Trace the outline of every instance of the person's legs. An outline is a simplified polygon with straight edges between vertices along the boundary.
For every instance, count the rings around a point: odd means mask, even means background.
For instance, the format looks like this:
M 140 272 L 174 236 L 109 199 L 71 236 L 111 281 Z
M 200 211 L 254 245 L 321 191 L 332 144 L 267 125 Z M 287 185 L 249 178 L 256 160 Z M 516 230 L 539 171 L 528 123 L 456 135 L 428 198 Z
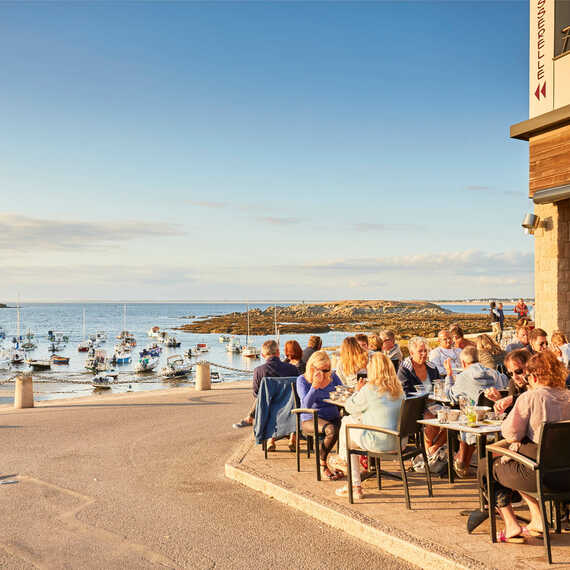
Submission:
M 234 423 L 232 427 L 237 428 L 252 426 L 254 422 L 255 414 L 257 400 L 255 397 L 253 403 L 247 415 L 238 423 Z
M 424 426 L 425 445 L 428 455 L 433 455 L 441 446 L 445 444 L 447 435 L 445 429 L 442 429 L 435 426 L 428 426 Z M 424 414 L 424 419 L 434 419 L 436 416 L 428 410 L 426 410 Z
M 324 469 L 326 476 L 330 477 L 330 472 L 326 466 L 326 460 L 329 453 L 338 440 L 340 420 L 336 423 L 318 417 L 318 426 L 317 428 L 320 434 L 324 434 L 324 438 L 320 443 L 319 448 L 320 458 L 320 462 Z M 314 434 L 314 424 L 313 419 L 302 421 L 302 429 L 305 434 L 312 435 Z
M 527 526 L 529 530 L 540 532 L 544 532 L 541 513 L 539 505 L 537 501 L 532 497 L 520 491 L 521 496 L 526 503 L 529 509 L 531 515 L 531 519 Z

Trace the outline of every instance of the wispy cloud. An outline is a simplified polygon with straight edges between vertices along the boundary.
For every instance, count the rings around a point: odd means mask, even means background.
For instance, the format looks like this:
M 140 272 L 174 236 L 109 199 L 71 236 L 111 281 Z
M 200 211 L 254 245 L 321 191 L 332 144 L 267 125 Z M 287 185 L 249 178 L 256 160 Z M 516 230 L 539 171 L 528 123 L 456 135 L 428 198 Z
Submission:
M 466 190 L 473 191 L 487 191 L 492 190 L 492 188 L 488 186 L 478 185 L 468 185 L 467 187 L 466 185 Z
M 268 224 L 273 225 L 291 225 L 300 223 L 302 221 L 300 218 L 290 217 L 282 217 L 264 216 L 260 216 L 255 218 L 257 221 Z
M 144 238 L 151 238 L 179 236 L 184 234 L 178 226 L 146 221 L 129 220 L 118 222 L 63 221 L 34 218 L 17 214 L 6 213 L 0 215 L 0 251 L 60 250 L 68 250 L 82 248 L 98 248 L 111 246 L 119 242 L 124 242 Z
M 412 224 L 395 224 L 373 223 L 361 222 L 352 225 L 353 230 L 363 232 L 381 232 L 404 231 L 416 231 L 424 229 L 424 226 Z
M 504 190 L 493 188 L 495 187 L 480 185 L 469 185 L 465 187 L 465 190 L 472 192 L 485 192 L 503 195 L 517 197 L 521 197 L 526 196 L 527 192 L 523 190 Z
M 188 204 L 200 207 L 212 209 L 220 209 L 228 207 L 229 204 L 226 202 L 204 201 L 187 201 Z

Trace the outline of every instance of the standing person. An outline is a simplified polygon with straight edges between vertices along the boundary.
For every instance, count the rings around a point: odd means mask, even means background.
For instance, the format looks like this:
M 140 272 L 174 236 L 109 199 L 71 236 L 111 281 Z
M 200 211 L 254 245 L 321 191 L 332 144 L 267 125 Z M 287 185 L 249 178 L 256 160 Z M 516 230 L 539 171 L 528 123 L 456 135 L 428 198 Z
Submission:
M 487 334 L 481 334 L 476 339 L 476 343 L 479 354 L 479 361 L 484 367 L 496 370 L 500 364 L 502 365 L 505 357 L 505 353 L 497 343 Z
M 302 360 L 305 366 L 311 355 L 316 351 L 320 350 L 322 347 L 322 341 L 321 337 L 313 335 L 309 339 L 307 344 L 307 348 L 303 349 Z
M 355 337 L 347 337 L 341 342 L 340 352 L 340 356 L 337 362 L 335 373 L 344 385 L 352 386 L 356 385 L 358 371 L 365 371 L 368 364 L 368 351 L 362 348 Z
M 318 410 L 318 430 L 325 435 L 324 439 L 319 448 L 321 471 L 324 476 L 332 480 L 336 480 L 340 477 L 328 468 L 326 463 L 327 457 L 338 439 L 340 420 L 339 410 L 337 406 L 323 401 L 330 397 L 331 392 L 334 392 L 337 385 L 341 385 L 340 379 L 331 370 L 330 358 L 324 349 L 313 353 L 307 363 L 305 373 L 297 378 L 296 385 L 301 407 Z M 313 415 L 308 413 L 302 413 L 301 417 L 303 433 L 318 436 L 318 434 L 314 434 L 314 426 Z
M 262 344 L 261 354 L 265 361 L 264 363 L 254 369 L 253 374 L 253 391 L 254 401 L 248 415 L 237 423 L 234 423 L 232 427 L 237 429 L 253 425 L 258 393 L 260 384 L 263 377 L 297 377 L 299 373 L 297 368 L 291 364 L 286 362 L 282 362 L 279 357 L 280 355 L 279 347 L 276 341 L 272 340 L 267 340 Z
M 382 340 L 382 350 L 388 357 L 391 360 L 397 374 L 400 365 L 403 359 L 403 355 L 400 347 L 395 341 L 395 335 L 394 331 L 389 329 L 385 329 L 380 332 L 380 337 Z
M 528 317 L 528 308 L 523 299 L 521 297 L 516 304 L 513 310 L 513 312 L 517 314 L 520 320 L 521 319 L 527 319 Z
M 384 354 L 377 352 L 372 355 L 367 368 L 367 379 L 360 379 L 357 386 L 357 391 L 345 402 L 345 409 L 348 414 L 343 417 L 341 424 L 339 439 L 339 463 L 344 464 L 343 471 L 347 471 L 346 466 L 347 442 L 345 425 L 355 423 L 396 430 L 402 401 L 405 396 L 400 382 L 388 357 Z M 351 447 L 359 447 L 370 451 L 379 452 L 394 451 L 397 447 L 397 441 L 394 436 L 370 431 L 352 429 L 349 434 Z M 351 455 L 352 475 L 352 482 L 355 489 L 355 496 L 360 499 L 364 497 L 361 484 L 359 455 Z M 345 486 L 335 491 L 338 496 L 347 496 L 349 487 Z
M 500 319 L 500 314 L 498 310 L 494 301 L 490 301 L 490 308 L 489 315 L 491 320 L 492 332 L 492 336 L 495 341 L 500 341 L 501 334 Z
M 499 339 L 498 337 L 497 342 L 501 342 L 502 340 L 504 329 L 504 322 L 505 318 L 504 313 L 503 304 L 504 303 L 500 302 L 497 305 L 497 310 L 499 314 L 499 318 L 500 332 Z
M 284 351 L 286 357 L 284 361 L 291 364 L 297 368 L 299 374 L 303 374 L 305 370 L 305 364 L 302 360 L 302 356 L 303 352 L 301 347 L 296 340 L 290 340 L 285 343 Z

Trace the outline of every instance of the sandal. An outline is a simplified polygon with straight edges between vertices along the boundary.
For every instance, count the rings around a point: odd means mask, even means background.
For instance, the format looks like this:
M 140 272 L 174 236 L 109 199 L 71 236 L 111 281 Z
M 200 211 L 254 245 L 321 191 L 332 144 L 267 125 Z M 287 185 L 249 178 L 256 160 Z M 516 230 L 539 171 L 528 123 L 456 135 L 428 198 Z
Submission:
M 330 480 L 335 481 L 341 478 L 341 474 L 340 476 L 338 472 L 332 472 L 328 467 L 325 463 L 325 465 L 321 464 L 321 474 L 325 477 Z
M 334 491 L 336 495 L 342 497 L 348 497 L 349 492 L 348 488 L 348 484 Z M 362 499 L 364 498 L 364 494 L 361 487 L 354 487 L 353 490 L 353 497 L 357 499 Z
M 524 544 L 526 539 L 521 534 L 511 537 L 506 537 L 504 530 L 502 530 L 497 532 L 496 536 L 497 542 L 501 543 Z
M 270 439 L 268 440 L 267 441 L 267 450 L 268 452 L 272 452 L 276 451 L 276 446 L 275 441 L 274 439 Z
M 288 447 L 291 452 L 295 452 L 296 450 L 296 435 L 294 434 L 292 434 L 290 438 L 288 443 Z
M 536 538 L 544 538 L 543 533 L 543 532 L 532 529 L 530 529 L 527 527 L 522 527 L 522 535 L 524 536 L 528 536 Z

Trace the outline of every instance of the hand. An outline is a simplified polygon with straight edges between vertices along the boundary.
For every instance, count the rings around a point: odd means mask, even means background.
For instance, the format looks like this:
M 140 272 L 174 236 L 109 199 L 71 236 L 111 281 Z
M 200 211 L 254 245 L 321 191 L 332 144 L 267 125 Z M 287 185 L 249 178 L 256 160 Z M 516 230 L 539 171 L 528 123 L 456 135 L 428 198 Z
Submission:
M 501 394 L 496 388 L 492 387 L 485 390 L 484 395 L 489 399 L 496 402 L 496 401 L 501 399 Z
M 360 378 L 357 383 L 355 389 L 357 390 L 355 391 L 360 391 L 361 388 L 366 384 L 367 380 L 368 379 L 362 378 Z
M 452 367 L 450 358 L 447 358 L 444 362 L 444 367 L 448 376 L 452 377 L 453 375 Z
M 504 412 L 505 410 L 511 406 L 513 401 L 513 397 L 512 396 L 508 396 L 506 397 L 501 399 L 495 402 L 494 408 L 495 412 L 499 414 Z
M 509 450 L 514 451 L 512 452 L 518 453 L 521 446 L 521 442 L 512 442 L 509 446 Z

